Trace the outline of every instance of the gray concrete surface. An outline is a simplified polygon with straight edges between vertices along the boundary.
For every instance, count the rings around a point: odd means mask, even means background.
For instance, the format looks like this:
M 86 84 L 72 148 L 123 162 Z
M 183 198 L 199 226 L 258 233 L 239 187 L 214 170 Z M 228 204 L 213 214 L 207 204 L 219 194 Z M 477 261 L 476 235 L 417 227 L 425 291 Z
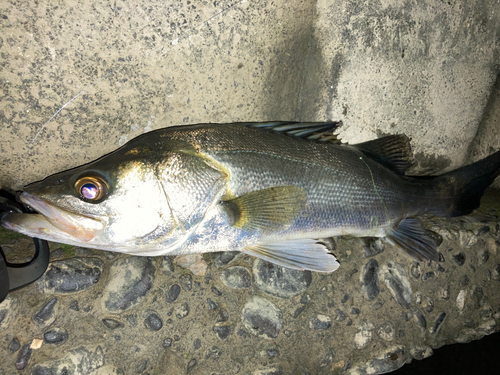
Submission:
M 467 1 L 442 2 L 437 0 L 418 3 L 393 1 L 296 1 L 177 2 L 63 2 L 8 2 L 0 4 L 1 21 L 0 119 L 2 128 L 0 143 L 0 185 L 16 189 L 53 173 L 88 162 L 114 149 L 129 139 L 150 129 L 188 123 L 276 120 L 343 120 L 344 126 L 340 133 L 343 140 L 354 143 L 388 133 L 404 133 L 411 137 L 417 157 L 417 171 L 435 172 L 455 167 L 466 160 L 470 143 L 476 133 L 499 69 L 498 34 L 500 27 L 500 6 L 497 2 Z M 47 122 L 61 107 L 81 93 L 55 117 Z

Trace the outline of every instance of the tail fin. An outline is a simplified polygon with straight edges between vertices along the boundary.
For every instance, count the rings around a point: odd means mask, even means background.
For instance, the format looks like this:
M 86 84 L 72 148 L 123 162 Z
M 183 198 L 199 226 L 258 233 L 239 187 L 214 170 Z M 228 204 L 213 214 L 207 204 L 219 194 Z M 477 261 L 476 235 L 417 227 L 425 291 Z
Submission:
M 480 206 L 480 201 L 487 187 L 492 184 L 496 177 L 500 175 L 500 151 L 497 152 L 485 158 L 474 163 L 449 172 L 435 178 L 435 182 L 442 187 L 449 186 L 453 192 L 454 199 L 453 204 L 449 207 L 448 212 L 440 212 L 445 216 L 459 216 L 468 214 Z

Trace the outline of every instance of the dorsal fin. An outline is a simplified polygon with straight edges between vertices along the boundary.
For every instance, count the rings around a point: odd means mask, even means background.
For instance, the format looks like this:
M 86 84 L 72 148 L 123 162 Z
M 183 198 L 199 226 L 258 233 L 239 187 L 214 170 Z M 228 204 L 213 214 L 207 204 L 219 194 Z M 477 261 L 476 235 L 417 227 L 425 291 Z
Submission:
M 298 138 L 304 139 L 315 140 L 320 142 L 341 143 L 333 133 L 333 132 L 339 129 L 342 123 L 340 122 L 326 122 L 320 123 L 316 122 L 312 123 L 286 122 L 264 122 L 262 123 L 245 123 L 246 126 L 279 132 Z
M 397 173 L 397 174 L 404 175 L 406 170 L 413 164 L 413 157 L 409 138 L 404 135 L 389 135 L 381 138 L 351 146 L 363 152 L 367 156 L 390 169 Z

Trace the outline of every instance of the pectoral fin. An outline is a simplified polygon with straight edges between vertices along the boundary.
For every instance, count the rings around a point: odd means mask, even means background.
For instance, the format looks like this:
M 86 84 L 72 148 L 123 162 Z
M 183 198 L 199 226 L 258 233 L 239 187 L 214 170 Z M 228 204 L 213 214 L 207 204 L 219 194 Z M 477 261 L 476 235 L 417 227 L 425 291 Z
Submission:
M 234 199 L 222 202 L 223 207 L 225 208 L 230 217 L 231 226 L 251 231 L 271 232 L 281 228 L 289 226 L 305 207 L 306 199 L 306 194 L 300 187 L 292 186 L 279 186 L 249 193 Z
M 424 228 L 420 220 L 415 218 L 408 218 L 402 220 L 395 229 L 386 236 L 386 240 L 391 243 L 399 246 L 411 257 L 417 261 L 422 261 L 426 260 L 439 261 L 439 255 L 436 248 L 440 245 L 440 240 L 437 234 Z
M 325 245 L 313 239 L 299 239 L 297 240 L 290 240 L 274 243 L 269 243 L 245 248 L 243 252 L 262 259 L 279 265 L 288 268 L 300 270 L 309 270 L 319 272 L 334 272 L 339 266 L 339 264 L 334 256 L 329 251 Z

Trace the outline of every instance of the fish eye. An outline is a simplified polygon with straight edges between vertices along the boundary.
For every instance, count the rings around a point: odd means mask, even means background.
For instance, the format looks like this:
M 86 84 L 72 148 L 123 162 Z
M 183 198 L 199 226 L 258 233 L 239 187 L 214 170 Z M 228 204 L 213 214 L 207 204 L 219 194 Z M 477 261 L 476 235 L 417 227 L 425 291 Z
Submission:
M 108 186 L 106 182 L 103 178 L 94 176 L 87 176 L 81 178 L 76 181 L 75 186 L 76 191 L 80 198 L 88 202 L 92 203 L 96 203 L 102 200 L 107 196 L 108 192 Z

